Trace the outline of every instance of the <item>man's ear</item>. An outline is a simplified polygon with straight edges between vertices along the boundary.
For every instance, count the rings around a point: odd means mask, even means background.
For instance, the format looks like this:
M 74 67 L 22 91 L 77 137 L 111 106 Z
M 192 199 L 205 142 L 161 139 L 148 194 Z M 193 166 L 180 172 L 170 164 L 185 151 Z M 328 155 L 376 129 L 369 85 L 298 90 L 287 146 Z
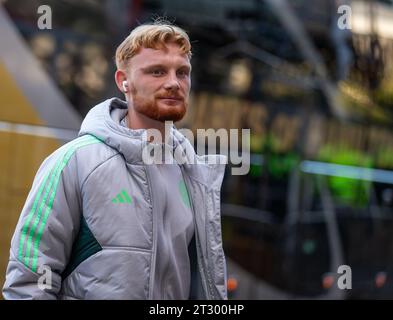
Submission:
M 128 85 L 127 76 L 125 72 L 121 70 L 117 70 L 115 73 L 115 81 L 117 86 L 119 90 L 125 94 L 127 94 L 129 90 L 128 87 Z

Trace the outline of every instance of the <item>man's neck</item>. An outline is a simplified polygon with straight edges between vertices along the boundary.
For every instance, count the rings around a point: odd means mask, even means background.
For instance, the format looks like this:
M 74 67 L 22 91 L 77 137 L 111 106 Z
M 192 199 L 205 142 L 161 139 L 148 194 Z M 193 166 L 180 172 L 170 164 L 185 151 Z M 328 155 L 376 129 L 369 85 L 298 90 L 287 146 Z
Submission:
M 166 141 L 165 140 L 165 123 L 150 118 L 134 110 L 134 108 L 130 107 L 128 108 L 127 121 L 128 119 L 127 124 L 130 129 L 135 129 L 133 130 L 142 129 L 155 129 L 159 131 L 163 140 L 159 141 L 153 141 L 159 143 Z

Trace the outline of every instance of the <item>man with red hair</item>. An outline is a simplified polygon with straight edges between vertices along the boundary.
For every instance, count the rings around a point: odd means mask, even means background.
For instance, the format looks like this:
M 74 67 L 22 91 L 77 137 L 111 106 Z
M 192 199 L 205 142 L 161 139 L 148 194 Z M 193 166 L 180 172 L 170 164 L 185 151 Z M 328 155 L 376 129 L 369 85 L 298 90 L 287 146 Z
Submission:
M 142 25 L 133 30 L 116 51 L 116 85 L 125 94 L 126 102 L 116 98 L 109 99 L 92 108 L 82 123 L 78 138 L 59 148 L 44 161 L 38 171 L 23 209 L 11 243 L 10 257 L 3 294 L 6 299 L 184 299 L 199 297 L 207 299 L 226 299 L 226 267 L 221 236 L 220 207 L 220 191 L 225 165 L 211 163 L 211 156 L 198 157 L 187 139 L 173 126 L 165 133 L 165 121 L 179 121 L 187 111 L 191 81 L 191 46 L 187 33 L 180 28 L 164 21 Z M 173 149 L 181 147 L 191 152 L 191 162 L 178 162 L 145 164 L 143 150 L 152 144 Z M 153 129 L 161 134 L 161 138 L 148 139 L 148 131 Z M 199 294 L 194 294 L 193 270 Z M 213 156 L 219 160 L 214 163 L 226 163 L 220 156 Z

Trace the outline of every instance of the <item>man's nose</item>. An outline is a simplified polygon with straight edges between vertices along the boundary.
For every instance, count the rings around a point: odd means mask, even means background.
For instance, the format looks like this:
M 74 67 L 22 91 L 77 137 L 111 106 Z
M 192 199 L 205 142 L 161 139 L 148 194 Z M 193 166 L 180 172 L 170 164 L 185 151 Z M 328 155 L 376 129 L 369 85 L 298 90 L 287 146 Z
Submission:
M 178 90 L 180 87 L 180 85 L 177 77 L 176 74 L 174 74 L 170 73 L 164 85 L 164 88 L 168 90 Z

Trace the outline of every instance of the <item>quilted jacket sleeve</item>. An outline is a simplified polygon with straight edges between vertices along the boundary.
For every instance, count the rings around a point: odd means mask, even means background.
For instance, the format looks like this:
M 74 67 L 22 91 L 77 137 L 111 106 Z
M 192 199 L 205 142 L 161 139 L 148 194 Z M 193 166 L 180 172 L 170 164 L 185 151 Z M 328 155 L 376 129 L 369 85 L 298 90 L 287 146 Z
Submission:
M 77 173 L 77 166 L 74 154 L 76 150 L 92 141 L 87 138 L 81 139 L 79 138 L 62 147 L 56 151 L 44 161 L 37 173 L 31 189 L 23 208 L 11 242 L 10 256 L 6 274 L 6 279 L 3 289 L 3 295 L 5 299 L 56 299 L 61 287 L 61 274 L 65 268 L 71 253 L 72 245 L 79 228 L 81 210 L 80 209 L 80 191 Z

